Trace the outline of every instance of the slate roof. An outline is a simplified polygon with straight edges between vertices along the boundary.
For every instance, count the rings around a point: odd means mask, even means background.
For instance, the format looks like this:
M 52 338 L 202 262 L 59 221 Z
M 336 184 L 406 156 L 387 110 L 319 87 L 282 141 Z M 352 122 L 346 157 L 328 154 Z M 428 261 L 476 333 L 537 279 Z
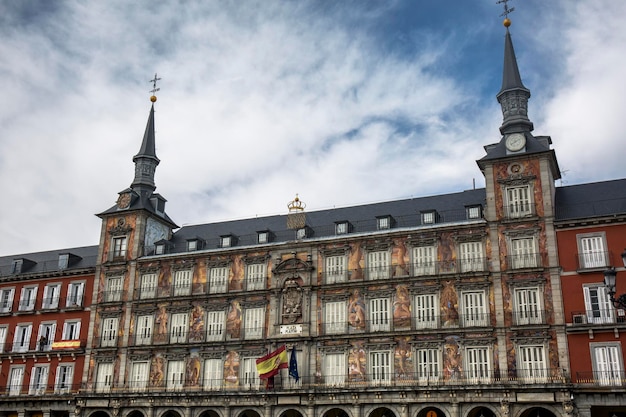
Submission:
M 24 263 L 21 273 L 30 275 L 37 274 L 53 274 L 57 272 L 70 273 L 73 271 L 77 271 L 94 268 L 95 269 L 98 250 L 98 245 L 82 247 L 60 249 L 56 250 L 0 257 L 0 279 L 4 279 L 15 275 L 11 273 L 12 264 L 14 260 L 23 259 Z M 67 269 L 59 269 L 59 254 L 71 254 Z
M 581 184 L 556 188 L 556 196 L 555 221 L 561 221 L 576 220 L 609 216 L 626 215 L 626 179 L 619 179 L 607 181 Z

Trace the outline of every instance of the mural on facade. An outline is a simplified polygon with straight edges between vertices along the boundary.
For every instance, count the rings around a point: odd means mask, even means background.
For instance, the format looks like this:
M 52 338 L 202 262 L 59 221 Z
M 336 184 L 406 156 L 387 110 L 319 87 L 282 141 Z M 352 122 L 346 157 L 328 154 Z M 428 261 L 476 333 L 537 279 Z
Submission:
M 443 282 L 443 288 L 441 292 L 441 319 L 442 327 L 457 327 L 459 322 L 458 303 L 458 299 L 455 287 L 452 281 L 448 280 L 448 281 Z
M 396 291 L 393 310 L 393 318 L 394 328 L 411 327 L 411 306 L 409 294 L 407 285 L 402 284 L 396 286 Z
M 456 245 L 453 236 L 451 232 L 442 232 L 440 236 L 439 247 L 439 260 L 439 268 L 440 272 L 456 272 Z
M 156 315 L 155 320 L 156 327 L 155 327 L 153 339 L 154 343 L 163 343 L 167 342 L 168 338 L 168 313 L 166 307 L 167 304 L 161 304 L 157 306 L 157 311 Z
M 155 387 L 163 387 L 165 382 L 165 371 L 166 361 L 162 354 L 163 353 L 155 353 L 151 361 L 149 380 L 150 386 Z
M 348 357 L 348 380 L 351 382 L 357 382 L 366 381 L 366 355 L 363 341 L 356 341 L 352 342 L 352 346 L 349 352 Z
M 238 339 L 241 335 L 242 315 L 242 311 L 241 306 L 239 300 L 232 300 L 229 309 L 226 320 L 226 331 L 230 338 L 234 339 Z
M 224 363 L 224 371 L 223 369 L 225 388 L 233 388 L 238 386 L 239 382 L 238 374 L 239 376 L 240 359 L 239 354 L 235 351 L 228 351 Z
M 359 289 L 354 289 L 352 293 L 349 298 L 348 309 L 348 321 L 351 328 L 358 330 L 364 330 L 366 322 L 365 321 L 366 314 L 365 311 L 365 305 L 363 297 Z
M 411 338 L 407 336 L 405 337 L 396 338 L 396 345 L 394 353 L 394 371 L 396 380 L 401 380 L 412 379 L 413 369 L 413 361 L 410 342 Z
M 350 280 L 363 280 L 363 272 L 364 262 L 362 254 L 362 249 L 359 243 L 350 243 L 350 248 L 348 262 L 348 272 Z
M 237 255 L 233 257 L 230 272 L 229 270 L 228 287 L 229 291 L 238 291 L 243 290 L 243 285 L 245 273 L 245 265 L 243 261 L 243 255 Z
M 189 356 L 186 361 L 185 372 L 185 386 L 190 387 L 198 387 L 200 379 L 200 372 L 201 364 L 199 354 L 197 350 L 192 350 Z
M 189 326 L 189 342 L 201 342 L 204 340 L 205 330 L 205 310 L 200 304 L 194 303 L 193 310 L 192 308 Z
M 394 267 L 393 272 L 393 276 L 405 276 L 409 275 L 409 256 L 408 252 L 406 248 L 406 239 L 394 239 L 394 245 L 392 249 L 392 253 L 391 262 Z
M 162 297 L 166 297 L 171 295 L 171 291 L 172 279 L 171 275 L 170 265 L 166 263 L 162 263 L 159 271 L 158 282 L 158 296 Z
M 462 360 L 459 343 L 460 337 L 458 336 L 447 336 L 444 341 L 444 364 L 443 371 L 444 379 L 447 380 L 457 379 L 461 378 L 462 370 Z
M 192 282 L 192 294 L 202 294 L 205 292 L 206 280 L 206 273 L 207 269 L 203 262 L 200 262 L 193 271 Z

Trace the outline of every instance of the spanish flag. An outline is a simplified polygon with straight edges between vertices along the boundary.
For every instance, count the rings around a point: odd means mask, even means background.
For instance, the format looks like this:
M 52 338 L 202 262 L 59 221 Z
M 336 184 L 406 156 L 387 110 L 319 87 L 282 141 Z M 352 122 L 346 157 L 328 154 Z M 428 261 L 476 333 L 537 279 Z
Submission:
M 285 345 L 272 352 L 256 360 L 256 365 L 259 378 L 264 379 L 270 378 L 278 374 L 280 368 L 288 368 L 288 358 Z

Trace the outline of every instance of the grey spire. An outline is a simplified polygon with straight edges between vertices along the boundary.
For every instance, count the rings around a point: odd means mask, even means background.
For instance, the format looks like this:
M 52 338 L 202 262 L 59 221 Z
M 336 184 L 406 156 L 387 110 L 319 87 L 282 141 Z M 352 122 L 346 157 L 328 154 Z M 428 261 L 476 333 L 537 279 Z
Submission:
M 505 40 L 504 60 L 502 86 L 500 91 L 497 95 L 497 100 L 501 105 L 503 116 L 503 122 L 500 128 L 501 133 L 504 134 L 515 132 L 529 132 L 533 130 L 533 124 L 527 117 L 528 101 L 531 95 L 529 90 L 523 85 L 518 67 L 511 37 L 509 30 L 507 25 Z
M 154 114 L 154 105 L 152 105 L 142 143 L 138 154 L 133 157 L 133 161 L 135 164 L 135 177 L 131 186 L 134 191 L 147 197 L 156 189 L 154 178 L 156 167 L 160 161 L 156 156 L 155 147 Z

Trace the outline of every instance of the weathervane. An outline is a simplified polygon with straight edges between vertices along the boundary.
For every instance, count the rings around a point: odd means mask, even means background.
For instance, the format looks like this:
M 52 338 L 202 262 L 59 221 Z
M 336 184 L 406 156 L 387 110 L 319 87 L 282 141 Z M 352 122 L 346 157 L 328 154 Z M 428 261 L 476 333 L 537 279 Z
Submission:
M 509 8 L 508 5 L 508 1 L 511 1 L 509 0 L 499 0 L 495 2 L 497 3 L 495 4 L 503 4 L 504 6 L 504 12 L 499 16 L 503 16 L 505 17 L 504 22 L 504 26 L 508 28 L 509 27 L 511 22 L 509 18 L 508 19 L 508 15 L 514 11 L 516 9 L 513 7 Z
M 157 99 L 155 93 L 161 90 L 158 88 L 156 86 L 157 81 L 159 81 L 162 79 L 157 77 L 157 73 L 155 73 L 154 79 L 150 80 L 150 81 L 153 85 L 153 89 L 149 91 L 153 94 L 152 95 L 150 98 L 150 100 L 154 103 Z

